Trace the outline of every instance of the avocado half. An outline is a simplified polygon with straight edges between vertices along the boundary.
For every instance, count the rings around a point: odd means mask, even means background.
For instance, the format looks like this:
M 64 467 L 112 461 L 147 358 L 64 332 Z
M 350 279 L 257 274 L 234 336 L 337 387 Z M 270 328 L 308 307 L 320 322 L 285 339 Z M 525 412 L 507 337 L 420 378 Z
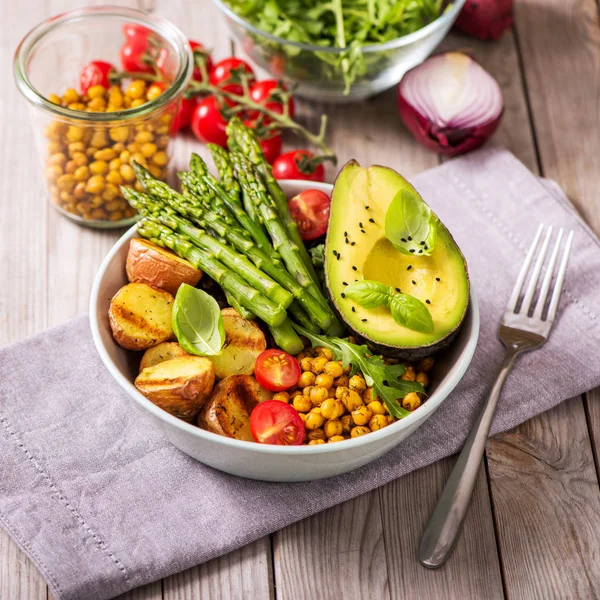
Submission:
M 469 304 L 470 285 L 466 262 L 461 251 L 444 225 L 438 221 L 437 241 L 429 256 L 401 253 L 387 238 L 385 232 L 385 220 L 387 209 L 399 191 L 408 190 L 420 197 L 408 181 L 392 169 L 380 166 L 362 167 L 355 161 L 349 161 L 339 173 L 333 190 L 325 253 L 326 284 L 332 301 L 343 320 L 356 334 L 386 356 L 410 360 L 416 360 L 440 351 L 452 341 L 464 320 Z M 435 326 L 431 333 L 417 332 L 395 323 L 388 307 L 366 308 L 343 296 L 344 287 L 358 280 L 376 280 L 426 302 Z

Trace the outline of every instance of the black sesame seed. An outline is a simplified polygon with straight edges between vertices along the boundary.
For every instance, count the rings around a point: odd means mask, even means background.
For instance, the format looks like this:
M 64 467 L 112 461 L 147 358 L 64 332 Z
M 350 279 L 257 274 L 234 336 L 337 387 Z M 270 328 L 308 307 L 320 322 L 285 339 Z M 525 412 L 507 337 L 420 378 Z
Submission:
M 355 308 L 353 305 L 351 308 L 352 312 L 355 312 Z
M 348 284 L 348 283 L 344 281 L 343 280 L 342 285 L 347 286 Z
M 439 283 L 440 279 L 439 277 L 438 277 L 436 277 L 436 281 L 438 281 Z
M 412 241 L 412 237 L 410 236 L 408 236 L 408 241 Z
M 429 249 L 427 245 L 425 245 L 424 248 L 426 250 L 428 250 Z
M 366 233 L 364 229 L 361 229 L 362 234 L 363 233 Z
M 345 293 L 341 293 L 341 297 L 344 298 L 346 297 Z
M 349 244 L 349 242 L 348 238 L 345 238 L 345 243 L 348 244 Z
M 364 318 L 363 317 L 362 322 L 367 322 L 367 320 L 368 319 Z
M 349 236 L 348 235 L 347 231 L 345 231 L 344 234 L 345 237 Z
M 400 293 L 401 291 L 401 289 L 397 287 L 395 289 L 396 292 Z
M 359 222 L 360 229 L 361 228 L 363 228 L 364 227 L 362 223 L 363 222 Z
M 338 253 L 336 257 L 337 260 L 340 260 L 341 257 L 342 256 Z
M 357 267 L 356 266 L 352 266 L 352 270 L 357 271 Z
M 432 304 L 431 303 L 429 299 L 426 299 L 426 303 L 428 304 Z
M 403 242 L 407 242 L 406 238 L 401 238 L 402 243 Z
M 335 257 L 338 253 L 336 250 L 333 250 L 332 252 Z
M 374 219 L 372 217 L 371 219 L 370 217 L 369 222 L 374 223 L 375 223 Z
M 423 251 L 421 248 L 418 253 L 420 254 L 424 252 Z
M 425 245 L 425 243 L 426 242 L 422 241 L 421 240 L 420 245 Z
M 407 270 L 410 270 L 412 267 L 412 265 L 408 265 L 407 268 Z
M 356 242 L 351 242 L 351 244 L 349 245 L 354 246 Z
M 412 280 L 412 284 L 415 285 L 416 285 L 416 284 L 415 280 Z
M 388 380 L 384 380 L 382 381 L 383 385 L 384 385 L 389 387 L 389 383 Z
M 416 252 L 415 251 L 414 247 L 413 249 L 412 247 L 409 251 L 412 253 Z
M 367 209 L 369 209 L 369 206 L 367 205 L 364 207 Z

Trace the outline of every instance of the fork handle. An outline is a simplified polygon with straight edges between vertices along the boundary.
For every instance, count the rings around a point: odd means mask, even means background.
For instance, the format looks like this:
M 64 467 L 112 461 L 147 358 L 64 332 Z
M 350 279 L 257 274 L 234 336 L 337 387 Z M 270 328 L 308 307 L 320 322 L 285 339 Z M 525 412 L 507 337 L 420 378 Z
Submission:
M 424 531 L 419 551 L 419 559 L 422 565 L 431 569 L 436 569 L 443 565 L 450 555 L 457 541 L 470 500 L 499 396 L 505 381 L 517 357 L 521 350 L 515 346 L 510 346 L 506 353 L 488 398 L 478 418 L 469 435 Z

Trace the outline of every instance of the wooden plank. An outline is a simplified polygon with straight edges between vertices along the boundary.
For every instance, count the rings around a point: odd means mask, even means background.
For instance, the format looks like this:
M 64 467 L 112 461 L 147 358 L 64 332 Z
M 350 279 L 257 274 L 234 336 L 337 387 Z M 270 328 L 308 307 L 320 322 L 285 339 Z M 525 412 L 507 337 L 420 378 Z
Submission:
M 585 394 L 584 401 L 587 419 L 591 440 L 597 474 L 600 480 L 600 387 Z
M 0 599 L 46 600 L 46 584 L 35 567 L 23 552 L 15 544 L 4 530 L 0 529 Z
M 587 427 L 581 399 L 575 398 L 503 435 L 489 440 L 487 452 L 492 495 L 507 594 L 512 599 L 555 598 L 595 598 L 600 588 L 600 542 L 598 535 L 600 524 L 600 498 Z

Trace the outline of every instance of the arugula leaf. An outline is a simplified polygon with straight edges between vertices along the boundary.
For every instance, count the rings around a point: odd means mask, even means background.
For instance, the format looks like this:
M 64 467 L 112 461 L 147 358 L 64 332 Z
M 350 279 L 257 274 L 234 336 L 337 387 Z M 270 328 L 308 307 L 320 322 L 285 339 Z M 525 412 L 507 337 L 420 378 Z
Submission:
M 368 386 L 373 388 L 376 394 L 386 405 L 391 415 L 399 420 L 410 413 L 401 406 L 401 399 L 410 392 L 425 393 L 423 386 L 418 382 L 400 380 L 406 369 L 402 363 L 395 365 L 386 365 L 381 356 L 372 355 L 366 345 L 357 345 L 336 337 L 330 337 L 314 334 L 296 324 L 292 323 L 297 332 L 309 339 L 312 346 L 322 346 L 330 349 L 333 353 L 335 359 L 342 361 L 344 368 L 351 364 L 351 375 L 361 372 Z
M 437 238 L 438 220 L 427 205 L 418 194 L 406 189 L 402 189 L 396 195 L 387 210 L 385 220 L 385 232 L 386 236 L 396 249 L 406 255 L 430 255 L 434 248 Z
M 193 287 L 187 284 L 182 284 L 178 289 L 173 307 L 172 321 L 173 329 L 181 347 L 188 353 L 201 356 L 210 356 L 219 354 L 225 340 L 225 332 L 223 320 L 217 301 L 211 296 L 202 290 Z
M 433 331 L 434 327 L 433 319 L 426 305 L 418 299 L 412 296 L 405 294 L 397 294 L 391 299 L 390 308 L 393 319 L 397 323 L 412 330 L 424 333 L 429 333 Z

